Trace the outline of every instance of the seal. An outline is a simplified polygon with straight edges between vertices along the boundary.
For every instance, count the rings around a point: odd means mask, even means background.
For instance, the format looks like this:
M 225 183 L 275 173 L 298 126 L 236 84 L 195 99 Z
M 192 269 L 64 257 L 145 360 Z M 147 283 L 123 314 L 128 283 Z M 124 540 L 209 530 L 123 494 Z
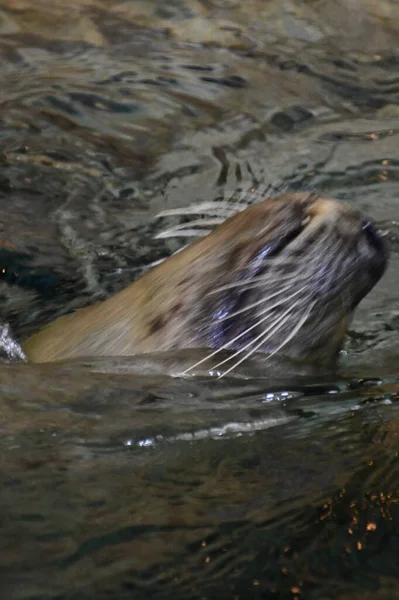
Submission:
M 252 357 L 262 361 L 282 356 L 288 359 L 314 365 L 320 371 L 333 369 L 355 308 L 381 277 L 387 265 L 387 250 L 381 237 L 371 222 L 342 202 L 314 194 L 294 193 L 263 200 L 228 218 L 212 232 L 167 259 L 113 297 L 57 319 L 26 340 L 22 348 L 32 362 L 47 362 L 79 357 L 130 356 L 145 353 L 204 348 L 218 370 L 224 364 L 225 374 Z

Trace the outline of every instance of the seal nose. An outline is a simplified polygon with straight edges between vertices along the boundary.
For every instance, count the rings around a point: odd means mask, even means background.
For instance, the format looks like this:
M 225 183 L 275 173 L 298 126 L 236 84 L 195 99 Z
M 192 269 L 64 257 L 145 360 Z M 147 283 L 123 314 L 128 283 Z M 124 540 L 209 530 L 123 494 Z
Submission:
M 375 283 L 379 280 L 385 271 L 388 263 L 388 249 L 384 240 L 380 233 L 378 231 L 374 224 L 367 220 L 363 220 L 361 225 L 363 234 L 365 238 L 368 248 L 372 252 L 372 256 L 369 255 L 368 264 L 368 271 Z
M 374 224 L 369 221 L 365 220 L 362 223 L 362 229 L 364 233 L 368 243 L 372 249 L 376 250 L 376 253 L 385 258 L 387 254 L 386 246 L 383 239 L 377 230 Z

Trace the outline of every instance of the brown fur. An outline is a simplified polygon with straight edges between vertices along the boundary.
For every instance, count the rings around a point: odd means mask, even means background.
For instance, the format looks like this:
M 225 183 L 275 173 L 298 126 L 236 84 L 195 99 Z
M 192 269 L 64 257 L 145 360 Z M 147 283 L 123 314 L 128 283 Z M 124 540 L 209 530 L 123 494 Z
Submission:
M 80 356 L 130 355 L 181 348 L 204 347 L 208 345 L 206 334 L 213 303 L 218 299 L 210 294 L 216 287 L 226 285 L 247 268 L 253 258 L 269 240 L 278 240 L 284 235 L 288 227 L 309 215 L 312 219 L 301 236 L 292 242 L 292 247 L 306 247 L 305 242 L 326 226 L 343 229 L 342 237 L 346 239 L 358 235 L 359 219 L 347 206 L 332 200 L 317 198 L 302 194 L 294 194 L 264 201 L 254 205 L 228 219 L 213 232 L 168 259 L 120 292 L 107 300 L 60 318 L 29 338 L 23 347 L 28 359 L 38 363 Z M 344 314 L 337 322 L 347 322 L 348 314 Z M 339 332 L 338 347 L 343 339 Z M 263 293 L 267 298 L 267 285 Z M 302 260 L 307 259 L 306 251 Z

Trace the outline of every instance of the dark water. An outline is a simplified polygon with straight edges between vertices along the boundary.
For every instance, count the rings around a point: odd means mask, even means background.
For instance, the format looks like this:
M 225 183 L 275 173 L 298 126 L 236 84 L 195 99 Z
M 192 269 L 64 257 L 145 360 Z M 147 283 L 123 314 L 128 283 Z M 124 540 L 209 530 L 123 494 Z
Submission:
M 132 281 L 150 263 L 160 259 L 187 241 L 154 238 L 174 221 L 153 219 L 159 211 L 217 198 L 254 199 L 272 191 L 318 189 L 354 204 L 375 219 L 391 245 L 391 263 L 386 276 L 360 306 L 343 351 L 341 374 L 337 381 L 307 382 L 194 378 L 187 381 L 133 374 L 129 361 L 116 372 L 111 365 L 72 363 L 58 366 L 2 365 L 0 376 L 0 483 L 0 596 L 8 600 L 241 599 L 390 600 L 399 597 L 399 384 L 398 380 L 399 108 L 399 8 L 396 0 L 278 1 L 174 0 L 166 4 L 156 0 L 3 0 L 0 4 L 0 196 L 0 316 L 20 339 L 57 315 L 106 296 Z

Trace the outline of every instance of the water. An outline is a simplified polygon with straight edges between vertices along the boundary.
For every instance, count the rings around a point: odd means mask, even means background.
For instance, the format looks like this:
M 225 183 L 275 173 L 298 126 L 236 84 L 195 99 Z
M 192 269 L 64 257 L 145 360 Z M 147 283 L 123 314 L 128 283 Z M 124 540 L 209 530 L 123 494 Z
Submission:
M 0 3 L 1 119 L 0 140 L 0 268 L 1 320 L 9 322 L 18 340 L 60 314 L 117 291 L 140 274 L 146 266 L 178 248 L 185 240 L 154 239 L 174 219 L 153 219 L 157 212 L 219 197 L 252 198 L 279 190 L 319 189 L 355 205 L 376 220 L 391 245 L 391 264 L 384 278 L 359 307 L 344 349 L 340 377 L 335 381 L 290 381 L 218 379 L 203 376 L 183 381 L 156 374 L 141 377 L 136 363 L 78 362 L 42 366 L 3 364 L 0 371 L 1 420 L 0 585 L 4 597 L 11 600 L 174 599 L 390 599 L 399 597 L 398 355 L 399 123 L 398 51 L 399 8 L 395 0 L 279 1 L 190 0 L 169 2 L 129 0 L 4 0 Z

